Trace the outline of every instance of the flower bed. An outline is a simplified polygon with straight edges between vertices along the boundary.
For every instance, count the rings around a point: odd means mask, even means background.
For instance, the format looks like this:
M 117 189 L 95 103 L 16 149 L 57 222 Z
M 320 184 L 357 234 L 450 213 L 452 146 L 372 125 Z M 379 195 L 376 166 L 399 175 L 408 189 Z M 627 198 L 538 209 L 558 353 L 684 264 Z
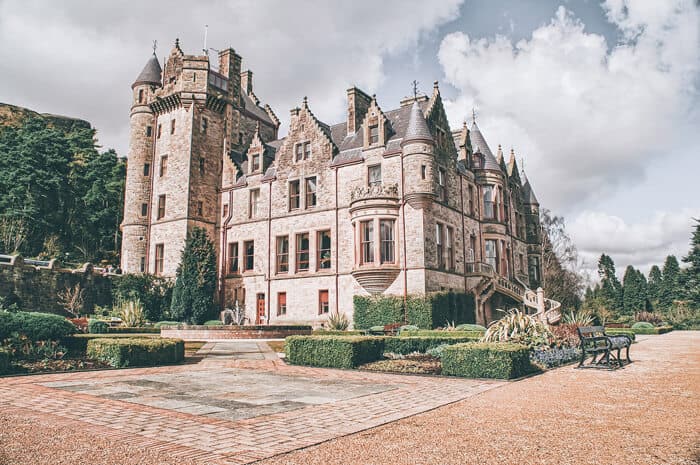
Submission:
M 193 325 L 180 324 L 176 325 L 164 325 L 160 326 L 160 331 L 161 337 L 189 340 L 234 339 L 270 339 L 283 338 L 295 335 L 311 335 L 313 328 L 309 325 L 259 325 L 239 326 L 233 325 L 215 326 Z
M 90 358 L 105 362 L 114 367 L 141 366 L 153 366 L 176 363 L 184 361 L 184 341 L 177 339 L 129 338 L 96 338 L 88 341 L 86 354 Z
M 439 375 L 441 372 L 441 364 L 438 358 L 425 354 L 411 354 L 398 358 L 389 358 L 360 365 L 358 368 L 362 370 L 396 373 L 427 374 Z
M 570 363 L 580 358 L 581 354 L 581 349 L 576 347 L 563 347 L 559 348 L 534 349 L 530 353 L 530 358 L 532 362 L 537 364 L 544 368 L 552 368 Z

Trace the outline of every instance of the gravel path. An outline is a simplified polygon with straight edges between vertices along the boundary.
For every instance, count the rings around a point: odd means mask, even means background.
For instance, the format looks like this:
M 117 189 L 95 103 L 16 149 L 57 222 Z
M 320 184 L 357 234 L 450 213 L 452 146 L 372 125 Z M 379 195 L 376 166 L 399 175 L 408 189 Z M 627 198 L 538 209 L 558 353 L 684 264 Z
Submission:
M 539 464 L 699 464 L 700 454 L 700 332 L 673 332 L 665 335 L 644 337 L 632 349 L 633 364 L 617 371 L 575 370 L 569 366 L 485 392 L 464 401 L 386 425 L 260 462 L 266 465 L 281 464 Z M 206 462 L 189 461 L 169 455 L 167 446 L 160 450 L 140 448 L 110 436 L 110 429 L 90 427 L 81 422 L 50 416 L 37 416 L 18 409 L 0 411 L 0 465 L 49 464 L 170 464 L 187 465 Z

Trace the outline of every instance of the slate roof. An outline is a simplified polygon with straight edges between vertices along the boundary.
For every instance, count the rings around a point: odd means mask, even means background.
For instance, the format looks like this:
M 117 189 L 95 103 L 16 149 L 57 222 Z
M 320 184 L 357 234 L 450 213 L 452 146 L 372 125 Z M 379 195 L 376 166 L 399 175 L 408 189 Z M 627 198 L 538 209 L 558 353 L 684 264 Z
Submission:
M 523 170 L 523 187 L 522 191 L 523 199 L 524 204 L 539 205 L 539 203 L 536 197 L 529 181 L 526 175 Z
M 244 105 L 246 110 L 262 121 L 268 122 L 271 126 L 276 126 L 276 123 L 272 120 L 270 116 L 265 109 L 256 104 L 252 97 L 245 92 L 241 92 L 243 99 Z
M 474 153 L 481 153 L 484 157 L 484 166 L 476 169 L 500 171 L 503 170 L 491 151 L 475 121 L 474 120 L 470 132 L 470 137 L 472 146 Z
M 133 85 L 142 84 L 155 84 L 160 85 L 162 81 L 161 74 L 162 76 L 162 69 L 157 57 L 154 53 L 149 59 L 143 69 L 139 75 L 136 79 Z
M 407 128 L 403 138 L 402 143 L 406 143 L 410 141 L 424 141 L 426 140 L 433 141 L 433 138 L 430 132 L 422 110 L 418 102 L 416 101 L 412 104 Z

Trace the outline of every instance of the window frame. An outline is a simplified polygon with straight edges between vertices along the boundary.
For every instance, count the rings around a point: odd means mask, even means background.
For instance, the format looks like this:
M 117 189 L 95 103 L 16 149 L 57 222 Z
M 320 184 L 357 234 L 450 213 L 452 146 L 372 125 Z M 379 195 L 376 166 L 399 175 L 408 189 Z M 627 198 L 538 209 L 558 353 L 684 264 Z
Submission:
M 380 264 L 396 264 L 396 220 L 387 218 L 379 218 L 379 230 Z M 390 239 L 385 235 L 385 230 L 390 232 Z M 387 230 L 382 226 L 386 224 L 390 225 L 388 230 Z
M 490 184 L 483 186 L 482 191 L 482 196 L 484 208 L 483 213 L 483 218 L 486 220 L 496 220 L 496 205 L 494 200 L 495 190 L 495 186 Z M 490 200 L 487 200 L 487 193 L 491 193 L 489 194 Z
M 141 206 L 141 217 L 147 217 L 148 215 L 148 203 L 142 203 Z
M 260 193 L 260 188 L 253 188 L 249 190 L 248 215 L 249 219 L 259 218 L 259 212 L 258 207 L 259 209 Z
M 310 271 L 310 253 L 311 247 L 310 240 L 310 236 L 308 232 L 303 232 L 295 234 L 295 273 L 304 273 Z M 306 238 L 306 249 L 302 248 L 302 241 Z M 304 261 L 303 257 L 304 253 L 306 255 L 306 259 Z M 305 265 L 305 269 L 301 267 Z
M 498 250 L 498 240 L 494 239 L 484 239 L 484 262 L 491 266 L 494 272 L 498 272 L 499 257 Z M 493 246 L 493 255 L 489 254 L 489 246 L 491 243 Z
M 318 181 L 316 176 L 311 176 L 304 178 L 304 191 L 305 209 L 316 207 L 318 202 L 317 194 L 318 188 Z M 313 189 L 309 189 L 310 183 L 311 181 L 313 184 Z
M 318 315 L 322 315 L 330 313 L 330 302 L 329 291 L 326 289 L 318 291 Z
M 295 180 L 288 181 L 288 210 L 290 211 L 297 210 L 301 208 L 301 183 L 299 179 Z M 293 186 L 296 186 L 296 191 L 293 195 Z M 296 201 L 296 206 L 294 206 L 294 198 Z
M 176 133 L 176 121 L 175 119 L 171 119 L 170 124 L 170 134 L 173 135 Z
M 380 127 L 379 122 L 378 122 L 374 124 L 370 124 L 368 127 L 368 145 L 375 145 L 380 143 Z M 377 133 L 373 134 L 373 130 L 377 131 L 375 132 Z
M 154 268 L 154 274 L 158 276 L 163 274 L 164 268 L 164 243 L 155 244 L 155 248 L 154 255 L 155 253 Z
M 435 223 L 436 253 L 438 260 L 437 265 L 438 269 L 446 269 L 446 265 L 444 253 L 445 253 L 444 240 L 444 225 L 438 222 Z
M 375 242 L 374 219 L 368 220 L 360 221 L 360 265 L 373 265 L 375 262 L 375 255 L 374 250 Z
M 168 167 L 168 155 L 166 154 L 160 157 L 159 177 L 164 177 L 167 175 Z
M 150 163 L 144 163 L 143 168 L 143 176 L 146 177 L 150 177 L 151 165 Z
M 228 242 L 228 251 L 227 262 L 228 260 L 227 273 L 230 274 L 238 274 L 239 270 L 239 251 L 238 242 Z
M 377 163 L 379 164 L 374 164 L 367 167 L 367 184 L 369 187 L 376 186 L 382 186 L 382 168 L 381 163 Z M 373 180 L 372 171 L 377 169 L 379 174 L 378 179 Z
M 438 167 L 438 188 L 439 192 L 438 195 L 438 199 L 442 202 L 447 203 L 447 190 L 446 183 L 447 173 L 445 168 Z
M 155 219 L 159 220 L 164 218 L 166 213 L 166 194 L 160 194 L 158 198 L 158 205 L 157 218 Z
M 244 241 L 244 253 L 243 272 L 253 271 L 255 267 L 255 240 Z M 251 246 L 251 252 L 249 255 L 249 246 Z M 250 260 L 250 266 L 248 265 Z
M 289 238 L 288 234 L 283 236 L 277 236 L 275 244 L 275 270 L 276 274 L 289 274 L 289 255 L 290 249 Z M 282 252 L 280 250 L 280 244 L 286 244 L 286 251 Z M 286 269 L 282 269 L 283 264 Z M 284 262 L 281 260 L 284 256 Z
M 261 165 L 260 161 L 261 157 L 260 154 L 252 154 L 251 157 L 251 174 L 254 173 L 261 171 Z
M 286 291 L 284 292 L 278 292 L 277 295 L 277 316 L 286 316 L 287 310 Z
M 445 247 L 447 255 L 447 269 L 451 271 L 455 271 L 455 258 L 454 235 L 454 228 L 450 226 L 446 226 L 445 231 Z
M 326 270 L 332 268 L 332 238 L 330 228 L 325 230 L 317 231 L 316 236 L 317 270 Z M 323 249 L 323 239 L 326 235 L 328 239 L 328 247 Z M 323 258 L 324 253 L 328 254 L 328 258 Z

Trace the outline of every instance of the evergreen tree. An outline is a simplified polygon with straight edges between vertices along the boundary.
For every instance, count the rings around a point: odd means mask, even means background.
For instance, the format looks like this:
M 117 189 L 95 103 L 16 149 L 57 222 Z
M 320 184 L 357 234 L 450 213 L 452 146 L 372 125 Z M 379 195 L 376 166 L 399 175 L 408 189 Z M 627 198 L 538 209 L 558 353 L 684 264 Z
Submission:
M 691 239 L 691 248 L 687 256 L 683 257 L 682 261 L 690 265 L 682 272 L 687 299 L 692 307 L 700 310 L 700 219 L 693 219 L 696 223 Z
M 662 310 L 667 310 L 670 308 L 674 300 L 682 299 L 680 284 L 680 268 L 677 258 L 673 255 L 669 255 L 666 259 L 663 267 L 662 276 L 662 280 L 659 293 L 659 301 Z
M 188 235 L 176 274 L 176 281 L 173 293 L 171 308 L 171 313 L 175 319 L 193 324 L 202 324 L 214 314 L 214 295 L 216 287 L 216 262 L 214 246 L 204 229 L 195 227 Z
M 623 311 L 623 290 L 622 285 L 616 275 L 615 266 L 612 258 L 603 253 L 599 259 L 598 268 L 598 272 L 601 279 L 600 296 L 604 304 L 610 311 L 619 313 Z
M 626 269 L 623 280 L 623 306 L 624 314 L 628 315 L 632 315 L 639 312 L 647 310 L 647 297 L 646 280 L 642 273 L 630 265 Z
M 660 269 L 657 265 L 653 265 L 650 270 L 649 274 L 648 283 L 648 299 L 651 305 L 652 309 L 657 310 L 659 306 L 659 301 L 658 303 L 662 281 L 662 274 Z

